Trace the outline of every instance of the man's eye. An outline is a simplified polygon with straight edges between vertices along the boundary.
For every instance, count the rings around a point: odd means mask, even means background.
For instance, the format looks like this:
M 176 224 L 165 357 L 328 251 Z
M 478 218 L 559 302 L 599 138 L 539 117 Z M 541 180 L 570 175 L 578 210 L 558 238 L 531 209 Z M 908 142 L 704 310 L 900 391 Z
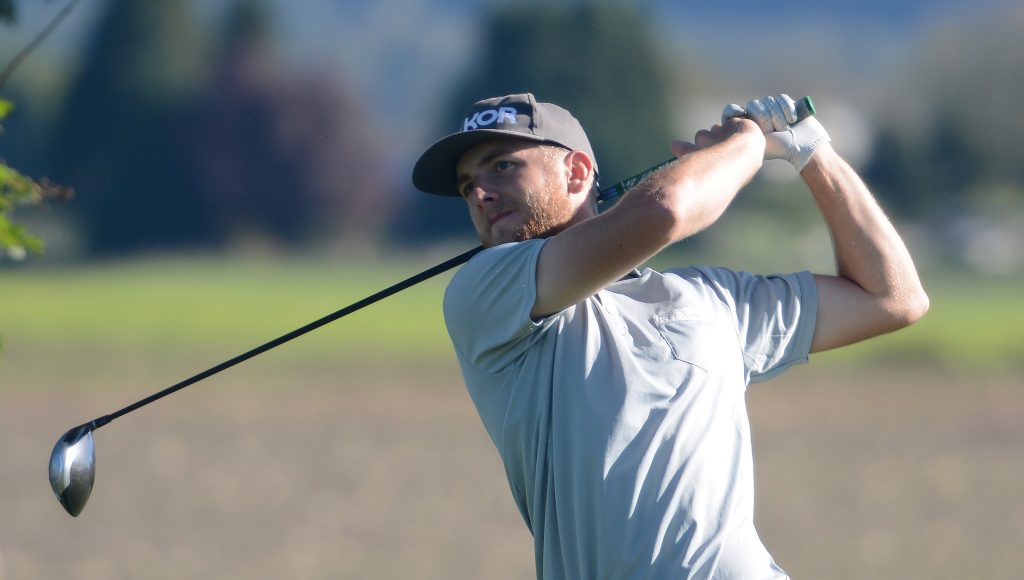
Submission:
M 504 160 L 500 160 L 496 162 L 494 167 L 496 171 L 503 171 L 510 168 L 514 165 L 511 161 Z

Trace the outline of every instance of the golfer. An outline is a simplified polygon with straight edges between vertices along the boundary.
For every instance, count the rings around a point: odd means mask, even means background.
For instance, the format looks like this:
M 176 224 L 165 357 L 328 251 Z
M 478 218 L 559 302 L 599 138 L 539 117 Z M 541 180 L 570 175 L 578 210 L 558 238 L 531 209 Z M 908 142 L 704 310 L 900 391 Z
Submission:
M 444 316 L 469 392 L 504 464 L 512 495 L 534 539 L 537 577 L 549 579 L 770 579 L 787 577 L 762 544 L 753 524 L 754 495 L 751 441 L 744 396 L 748 385 L 774 376 L 816 353 L 905 327 L 927 312 L 928 300 L 905 245 L 856 173 L 833 149 L 824 127 L 813 117 L 797 122 L 795 104 L 786 94 L 726 107 L 721 123 L 670 146 L 678 159 L 634 186 L 613 208 L 598 215 L 596 205 L 598 162 L 581 125 L 567 110 L 524 93 L 477 101 L 463 119 L 460 130 L 428 147 L 413 168 L 413 184 L 426 193 L 462 197 L 485 249 L 453 277 L 444 297 Z M 764 276 L 698 265 L 660 272 L 640 266 L 664 248 L 712 225 L 768 158 L 788 159 L 806 183 L 831 233 L 838 274 L 826 275 L 805 272 Z

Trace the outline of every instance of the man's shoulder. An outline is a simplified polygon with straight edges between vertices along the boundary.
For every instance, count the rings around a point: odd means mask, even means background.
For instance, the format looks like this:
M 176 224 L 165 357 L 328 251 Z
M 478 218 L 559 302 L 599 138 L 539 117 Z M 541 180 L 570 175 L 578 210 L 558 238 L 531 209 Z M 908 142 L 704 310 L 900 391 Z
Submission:
M 536 261 L 545 240 L 529 240 L 521 242 L 512 242 L 488 248 L 480 252 L 458 270 L 449 283 L 445 291 L 444 300 L 445 310 L 457 308 L 484 295 L 492 295 L 509 289 L 509 286 L 533 285 L 531 276 L 535 275 Z
M 452 280 L 452 284 L 459 280 L 472 279 L 492 273 L 494 269 L 514 266 L 516 261 L 529 261 L 532 254 L 539 252 L 544 240 L 528 240 L 521 242 L 511 242 L 487 248 L 475 255 L 457 271 Z
M 535 299 L 536 262 L 543 240 L 500 245 L 475 255 L 452 279 L 445 292 L 443 306 L 445 323 L 459 356 L 467 364 L 485 373 L 495 373 L 507 368 L 529 347 L 528 337 L 534 332 L 547 327 L 547 323 L 540 323 L 531 319 L 530 312 Z

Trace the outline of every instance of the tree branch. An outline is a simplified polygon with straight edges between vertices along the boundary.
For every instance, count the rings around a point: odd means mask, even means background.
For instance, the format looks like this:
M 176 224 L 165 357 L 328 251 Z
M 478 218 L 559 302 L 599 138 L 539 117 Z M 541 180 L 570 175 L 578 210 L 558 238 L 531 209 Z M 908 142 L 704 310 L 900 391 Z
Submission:
M 40 45 L 45 41 L 56 28 L 70 13 L 77 4 L 79 0 L 69 0 L 68 4 L 56 15 L 55 15 L 47 25 L 26 47 L 22 49 L 0 73 L 0 91 L 2 91 L 11 76 L 21 63 Z

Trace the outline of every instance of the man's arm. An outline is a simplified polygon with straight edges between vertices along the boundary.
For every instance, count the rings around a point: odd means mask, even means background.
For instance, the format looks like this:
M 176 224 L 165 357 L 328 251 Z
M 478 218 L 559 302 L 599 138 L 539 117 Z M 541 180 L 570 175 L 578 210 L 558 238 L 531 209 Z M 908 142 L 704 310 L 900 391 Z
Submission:
M 762 164 L 764 148 L 764 137 L 757 125 L 746 119 L 731 119 L 697 134 L 694 145 L 675 143 L 672 148 L 681 159 L 650 176 L 635 187 L 607 212 L 572 226 L 548 240 L 537 262 L 537 296 L 531 314 L 535 318 L 559 311 L 592 295 L 607 285 L 619 279 L 669 245 L 704 229 L 718 219 L 741 188 L 750 181 Z
M 929 302 L 907 248 L 859 176 L 830 146 L 828 134 L 815 118 L 798 121 L 794 100 L 785 95 L 752 100 L 744 107 L 728 104 L 722 118 L 745 115 L 754 120 L 766 135 L 765 159 L 785 159 L 795 167 L 809 187 L 825 220 L 831 235 L 837 266 L 837 276 L 816 275 L 818 306 L 812 352 L 835 348 L 905 327 L 921 318 L 928 310 Z
M 837 267 L 837 276 L 815 275 L 818 291 L 818 313 L 811 352 L 831 349 L 902 328 L 921 318 L 928 311 L 929 301 L 907 248 L 859 176 L 827 143 L 819 146 L 801 172 L 801 176 L 809 187 L 830 231 Z

